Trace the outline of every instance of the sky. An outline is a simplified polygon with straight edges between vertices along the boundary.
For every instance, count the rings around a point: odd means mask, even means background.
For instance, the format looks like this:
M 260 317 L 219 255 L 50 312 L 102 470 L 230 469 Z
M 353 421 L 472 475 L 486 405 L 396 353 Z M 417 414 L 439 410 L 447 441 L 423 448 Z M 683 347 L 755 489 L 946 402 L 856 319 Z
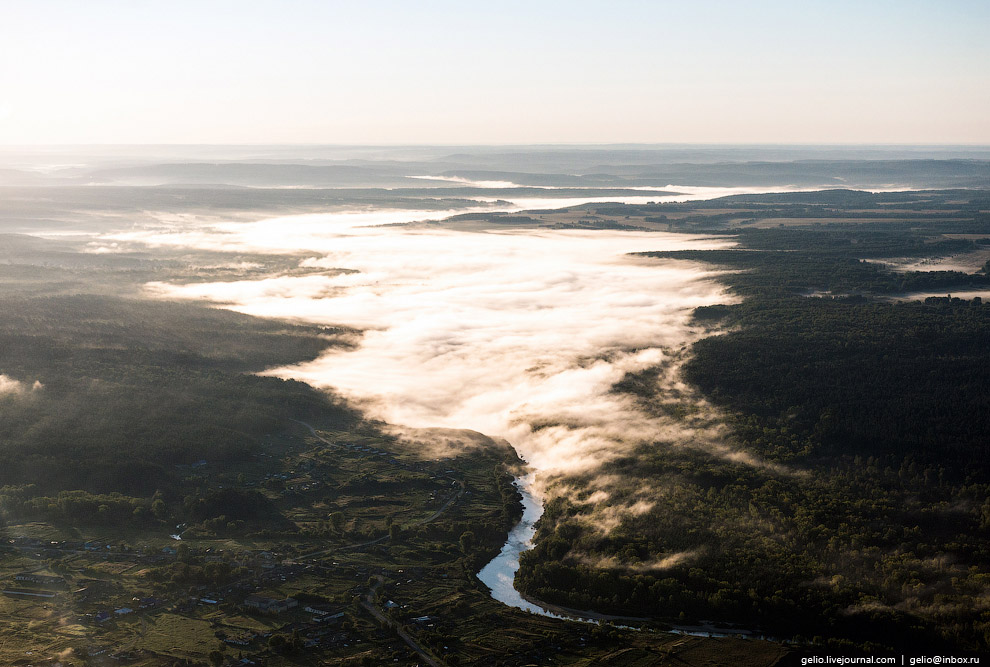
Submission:
M 0 144 L 149 143 L 517 144 L 542 143 L 818 143 L 990 144 L 990 2 L 971 0 L 693 2 L 573 1 L 424 2 L 281 0 L 135 2 L 131 0 L 0 0 Z

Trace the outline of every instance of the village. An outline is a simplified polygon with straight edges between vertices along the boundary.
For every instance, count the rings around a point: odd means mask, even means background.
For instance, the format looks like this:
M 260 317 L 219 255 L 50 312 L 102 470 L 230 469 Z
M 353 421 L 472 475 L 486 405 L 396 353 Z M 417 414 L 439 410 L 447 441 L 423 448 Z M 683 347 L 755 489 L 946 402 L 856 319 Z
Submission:
M 42 539 L 38 523 L 10 527 L 0 558 L 1 610 L 16 618 L 36 619 L 28 634 L 39 640 L 21 664 L 173 664 L 176 659 L 199 665 L 204 659 L 221 660 L 218 664 L 267 664 L 284 659 L 305 662 L 307 656 L 336 655 L 360 660 L 371 649 L 417 665 L 430 655 L 412 635 L 433 633 L 439 620 L 435 611 L 423 612 L 416 600 L 439 585 L 454 591 L 464 586 L 463 552 L 456 544 L 458 536 L 494 510 L 504 512 L 490 472 L 494 458 L 422 460 L 390 452 L 364 441 L 329 437 L 311 430 L 304 442 L 287 437 L 298 448 L 277 463 L 264 451 L 238 474 L 239 486 L 266 494 L 298 528 L 260 538 L 219 537 L 199 524 L 179 524 L 172 535 L 145 539 Z M 360 473 L 360 487 L 393 491 L 392 498 L 369 502 L 363 496 L 327 496 L 349 483 L 348 465 Z M 210 471 L 211 463 L 198 460 L 183 472 L 191 477 Z M 388 627 L 396 619 L 406 628 L 405 639 Z M 395 508 L 383 518 L 380 505 Z

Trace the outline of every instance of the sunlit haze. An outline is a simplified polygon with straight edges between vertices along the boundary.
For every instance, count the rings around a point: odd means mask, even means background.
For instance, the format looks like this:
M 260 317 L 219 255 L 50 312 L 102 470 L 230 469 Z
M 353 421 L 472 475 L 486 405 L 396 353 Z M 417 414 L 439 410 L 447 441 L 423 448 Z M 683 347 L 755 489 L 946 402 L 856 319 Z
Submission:
M 990 4 L 976 1 L 910 2 L 552 2 L 536 3 L 270 2 L 34 2 L 7 0 L 0 25 L 0 143 L 440 143 L 653 142 L 990 143 L 990 79 L 984 74 L 989 55 Z

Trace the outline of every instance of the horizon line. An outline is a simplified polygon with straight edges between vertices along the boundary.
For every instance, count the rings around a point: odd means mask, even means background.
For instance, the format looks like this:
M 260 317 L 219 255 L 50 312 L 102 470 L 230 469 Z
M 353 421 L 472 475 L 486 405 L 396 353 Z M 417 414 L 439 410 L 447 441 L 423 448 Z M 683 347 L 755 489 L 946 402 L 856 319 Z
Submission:
M 560 147 L 564 148 L 627 147 L 654 147 L 701 148 L 734 147 L 746 148 L 773 147 L 815 148 L 824 147 L 849 148 L 976 148 L 990 149 L 990 143 L 962 143 L 886 142 L 874 143 L 852 142 L 556 142 L 519 143 L 515 142 L 487 142 L 385 143 L 292 142 L 116 142 L 61 142 L 57 143 L 0 143 L 0 149 L 13 148 L 109 147 L 215 147 L 238 146 L 261 147 L 334 147 L 355 148 L 362 147 L 385 148 L 473 147 Z

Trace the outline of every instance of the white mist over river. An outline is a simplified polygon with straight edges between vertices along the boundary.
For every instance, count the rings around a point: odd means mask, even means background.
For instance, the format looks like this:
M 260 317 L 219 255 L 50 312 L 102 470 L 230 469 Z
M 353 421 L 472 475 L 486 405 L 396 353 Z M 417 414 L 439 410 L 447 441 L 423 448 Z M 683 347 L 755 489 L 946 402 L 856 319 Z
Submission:
M 355 227 L 331 214 L 301 216 L 225 227 L 216 242 L 254 247 L 271 237 L 271 246 L 321 252 L 322 258 L 302 260 L 301 265 L 313 273 L 228 282 L 148 285 L 148 289 L 163 296 L 209 300 L 244 313 L 364 329 L 353 349 L 332 348 L 315 361 L 268 372 L 335 390 L 373 417 L 401 427 L 467 429 L 508 440 L 538 472 L 546 474 L 574 472 L 592 467 L 642 441 L 675 436 L 670 426 L 641 413 L 630 398 L 610 391 L 626 374 L 657 365 L 697 336 L 688 321 L 693 307 L 727 300 L 711 271 L 696 263 L 632 258 L 627 253 L 650 250 L 725 247 L 730 241 L 686 235 L 647 232 L 518 230 L 483 233 L 400 227 Z
M 599 230 L 530 229 L 459 231 L 433 226 L 364 226 L 424 218 L 423 211 L 383 211 L 366 213 L 327 213 L 275 218 L 255 222 L 173 227 L 115 235 L 114 239 L 213 249 L 312 253 L 292 273 L 228 282 L 147 285 L 150 292 L 165 297 L 210 301 L 244 313 L 364 330 L 351 348 L 332 348 L 312 362 L 270 370 L 269 374 L 299 379 L 342 395 L 370 416 L 415 434 L 416 429 L 468 429 L 509 441 L 533 471 L 524 481 L 532 505 L 496 563 L 481 575 L 500 600 L 524 608 L 533 607 L 511 588 L 519 553 L 529 546 L 548 481 L 559 475 L 589 470 L 643 442 L 668 441 L 692 445 L 690 432 L 674 422 L 643 413 L 629 396 L 610 390 L 627 374 L 658 366 L 701 334 L 689 322 L 694 307 L 731 300 L 713 279 L 713 270 L 698 263 L 630 257 L 628 252 L 727 247 L 732 241 L 680 234 Z M 415 438 L 428 441 L 428 430 Z

